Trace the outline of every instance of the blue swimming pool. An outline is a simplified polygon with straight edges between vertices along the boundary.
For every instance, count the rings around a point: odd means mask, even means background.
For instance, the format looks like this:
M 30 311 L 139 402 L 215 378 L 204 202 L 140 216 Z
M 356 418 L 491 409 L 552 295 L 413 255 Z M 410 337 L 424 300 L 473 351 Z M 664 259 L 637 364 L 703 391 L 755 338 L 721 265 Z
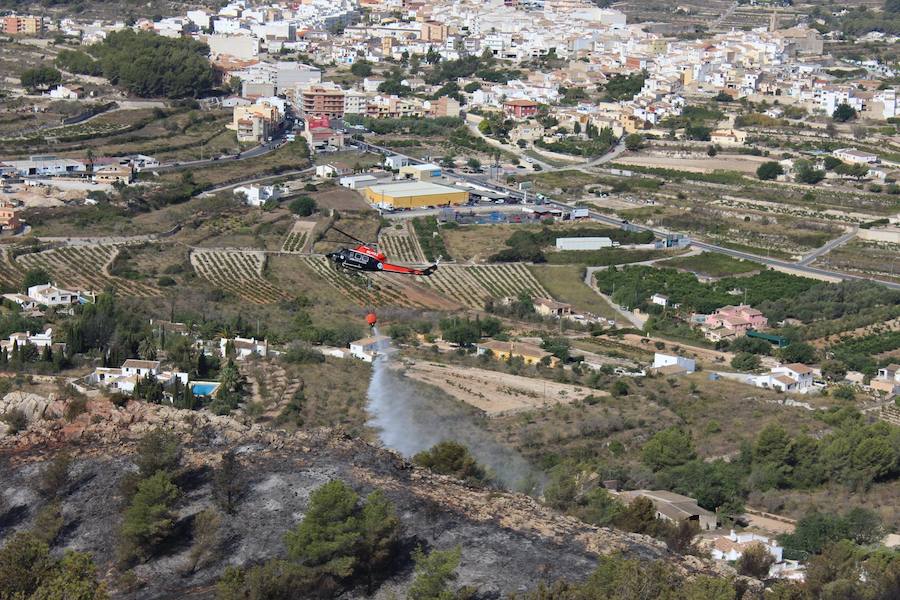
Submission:
M 218 382 L 193 382 L 190 384 L 193 395 L 200 396 L 211 396 L 220 385 Z

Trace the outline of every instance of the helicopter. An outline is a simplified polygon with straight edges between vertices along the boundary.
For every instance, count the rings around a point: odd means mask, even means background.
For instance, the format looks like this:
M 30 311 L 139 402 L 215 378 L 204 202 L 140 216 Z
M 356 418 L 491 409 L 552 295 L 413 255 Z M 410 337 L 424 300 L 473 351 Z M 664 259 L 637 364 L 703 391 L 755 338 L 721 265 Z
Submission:
M 429 276 L 439 268 L 437 263 L 422 269 L 391 264 L 387 260 L 385 254 L 379 251 L 372 245 L 368 244 L 333 226 L 331 229 L 360 244 L 354 248 L 345 248 L 326 254 L 327 258 L 331 260 L 337 265 L 344 268 L 365 271 L 395 273 L 408 275 Z

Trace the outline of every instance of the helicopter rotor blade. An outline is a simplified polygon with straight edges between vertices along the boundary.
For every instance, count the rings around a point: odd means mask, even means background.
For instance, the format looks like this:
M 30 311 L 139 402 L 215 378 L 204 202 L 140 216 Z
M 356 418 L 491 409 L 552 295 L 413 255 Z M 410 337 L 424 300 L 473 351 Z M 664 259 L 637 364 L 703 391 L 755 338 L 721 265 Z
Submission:
M 333 225 L 332 225 L 331 229 L 362 245 L 367 245 L 367 243 L 345 232 Z

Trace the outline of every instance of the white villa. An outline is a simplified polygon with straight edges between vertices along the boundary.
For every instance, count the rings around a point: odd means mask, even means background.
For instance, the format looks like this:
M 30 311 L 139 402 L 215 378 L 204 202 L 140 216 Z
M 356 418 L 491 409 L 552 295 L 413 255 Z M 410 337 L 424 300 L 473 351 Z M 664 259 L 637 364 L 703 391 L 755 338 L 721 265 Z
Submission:
M 254 355 L 265 357 L 268 355 L 268 344 L 266 340 L 257 340 L 254 338 L 246 338 L 236 337 L 232 339 L 224 338 L 220 339 L 220 353 L 224 359 L 227 355 L 227 343 L 232 342 L 234 347 L 236 360 L 243 360 Z
M 152 375 L 165 387 L 174 383 L 176 379 L 183 385 L 187 385 L 189 380 L 188 373 L 177 371 L 160 371 L 160 361 L 152 360 L 128 359 L 119 368 L 105 367 L 99 367 L 87 377 L 87 382 L 114 390 L 129 394 L 133 393 L 137 382 L 148 375 Z

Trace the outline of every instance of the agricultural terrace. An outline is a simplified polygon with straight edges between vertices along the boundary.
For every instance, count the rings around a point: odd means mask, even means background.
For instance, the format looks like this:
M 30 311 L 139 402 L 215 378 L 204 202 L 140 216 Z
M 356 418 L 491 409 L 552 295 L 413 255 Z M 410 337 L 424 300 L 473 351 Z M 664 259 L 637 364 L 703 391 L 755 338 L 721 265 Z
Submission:
M 23 271 L 40 268 L 46 270 L 53 278 L 54 283 L 63 287 L 84 290 L 101 291 L 112 286 L 119 293 L 126 296 L 146 297 L 160 295 L 160 290 L 153 285 L 110 275 L 108 268 L 120 250 L 116 246 L 93 245 L 80 245 L 63 247 L 39 252 L 24 254 L 17 257 L 16 261 Z
M 425 257 L 429 261 L 434 261 L 440 258 L 448 260 L 452 259 L 441 235 L 439 225 L 435 217 L 422 217 L 413 219 L 412 223 L 420 246 Z
M 416 285 L 411 276 L 383 273 L 371 275 L 354 274 L 336 266 L 324 256 L 303 257 L 303 263 L 321 279 L 335 288 L 343 295 L 359 306 L 366 307 L 380 307 L 384 306 L 450 310 L 460 308 L 455 303 Z
M 288 294 L 265 279 L 264 274 L 266 259 L 265 253 L 258 251 L 236 250 L 194 249 L 190 255 L 190 261 L 198 275 L 215 286 L 254 304 L 272 304 L 290 298 Z
M 382 230 L 379 241 L 380 250 L 386 255 L 391 262 L 395 262 L 413 264 L 419 264 L 425 262 L 416 240 L 409 232 L 405 224 L 400 224 L 400 229 L 394 228 L 390 228 Z
M 584 268 L 577 265 L 532 265 L 527 268 L 555 300 L 571 304 L 580 311 L 586 311 L 608 319 L 617 319 L 620 315 L 602 296 L 585 284 Z
M 680 304 L 687 310 L 694 310 L 701 313 L 709 313 L 719 307 L 744 301 L 757 307 L 764 302 L 787 301 L 817 285 L 818 281 L 768 270 L 750 277 L 722 279 L 713 283 L 703 284 L 693 274 L 680 272 L 673 269 L 662 269 L 646 266 L 631 266 L 613 267 L 595 274 L 597 286 L 604 293 L 611 295 L 614 302 L 630 308 L 642 305 L 655 293 L 667 294 L 671 303 Z
M 900 351 L 900 331 L 890 330 L 859 337 L 848 337 L 835 345 L 829 348 L 835 359 L 845 364 L 849 369 L 859 371 L 871 376 L 875 374 L 878 368 L 897 361 Z
M 752 273 L 764 269 L 762 265 L 750 261 L 737 259 L 721 254 L 706 252 L 692 256 L 678 257 L 656 263 L 660 267 L 669 267 L 694 273 L 703 276 L 717 278 Z
M 466 306 L 481 309 L 487 299 L 501 299 L 507 297 L 515 297 L 522 293 L 528 293 L 533 296 L 548 297 L 550 295 L 524 264 L 510 263 L 511 264 L 466 266 L 458 265 L 443 265 L 430 277 L 420 278 L 424 283 L 446 296 Z
M 18 265 L 15 264 L 8 248 L 0 248 L 0 284 L 6 289 L 19 291 L 20 286 L 24 275 L 21 271 Z
M 283 243 L 281 248 L 283 252 L 292 253 L 300 253 L 308 251 L 307 245 L 311 242 L 313 233 L 316 223 L 312 221 L 298 221 L 294 222 Z

